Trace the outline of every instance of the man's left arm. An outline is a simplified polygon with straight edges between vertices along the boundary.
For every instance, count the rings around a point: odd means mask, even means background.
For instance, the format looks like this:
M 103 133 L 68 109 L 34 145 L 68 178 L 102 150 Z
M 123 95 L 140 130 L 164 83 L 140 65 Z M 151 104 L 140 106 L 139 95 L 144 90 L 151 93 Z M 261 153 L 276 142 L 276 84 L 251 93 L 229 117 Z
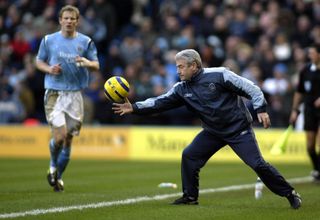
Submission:
M 76 62 L 79 67 L 85 67 L 89 69 L 91 71 L 95 71 L 99 70 L 100 66 L 98 61 L 93 61 L 86 59 L 88 58 L 78 56 L 78 57 L 75 58 Z
M 83 57 L 77 56 L 75 59 L 78 66 L 87 68 L 91 71 L 97 71 L 100 69 L 100 65 L 98 60 L 97 49 L 93 41 L 91 40 L 90 40 L 87 51 L 85 57 Z
M 268 128 L 271 125 L 269 116 L 266 110 L 267 104 L 265 98 L 261 89 L 257 86 L 251 81 L 234 73 L 233 72 L 226 69 L 223 73 L 223 76 L 225 84 L 229 89 L 233 91 L 239 95 L 247 98 L 251 100 L 253 105 L 254 110 L 257 112 L 258 119 L 260 123 L 263 123 L 264 128 Z
M 239 95 L 247 98 L 251 100 L 253 105 L 254 110 L 258 113 L 262 112 L 266 112 L 266 109 L 267 103 L 263 94 L 263 93 L 260 88 L 251 81 L 234 73 L 235 72 L 233 72 L 226 69 L 223 73 L 224 82 L 227 87 L 234 92 Z

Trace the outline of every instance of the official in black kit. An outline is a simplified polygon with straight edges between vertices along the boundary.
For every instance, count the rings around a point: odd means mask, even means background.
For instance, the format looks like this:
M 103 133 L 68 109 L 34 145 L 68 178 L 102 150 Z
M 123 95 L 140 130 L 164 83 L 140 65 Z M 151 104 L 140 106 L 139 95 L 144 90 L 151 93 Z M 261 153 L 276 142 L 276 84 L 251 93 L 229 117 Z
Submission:
M 295 123 L 300 112 L 299 108 L 300 104 L 304 103 L 304 129 L 306 133 L 306 142 L 308 155 L 311 161 L 313 168 L 311 175 L 314 181 L 320 183 L 320 152 L 316 150 L 316 144 L 318 138 L 318 145 L 320 148 L 320 80 L 320 45 L 313 45 L 308 48 L 308 55 L 310 60 L 300 72 L 297 87 L 293 99 L 292 110 L 289 121 L 292 125 Z
M 125 104 L 114 103 L 112 108 L 116 114 L 122 115 L 132 113 L 141 115 L 161 112 L 167 110 L 179 107 L 184 105 L 202 120 L 203 129 L 194 139 L 190 145 L 185 148 L 182 154 L 182 161 L 181 166 L 183 195 L 172 203 L 173 205 L 186 204 L 198 204 L 199 188 L 199 174 L 200 170 L 215 153 L 224 146 L 229 145 L 236 154 L 249 166 L 254 170 L 268 188 L 276 194 L 287 198 L 292 208 L 297 209 L 301 206 L 301 197 L 276 169 L 264 160 L 259 149 L 252 127 L 252 117 L 243 101 L 241 97 L 245 97 L 251 100 L 259 121 L 267 129 L 270 125 L 270 121 L 269 116 L 266 111 L 267 104 L 260 88 L 255 85 L 250 81 L 236 74 L 224 67 L 210 68 L 203 68 L 201 58 L 198 52 L 192 49 L 186 49 L 177 53 L 175 57 L 177 69 L 181 82 L 176 83 L 168 92 L 162 95 L 132 104 L 131 104 L 127 98 Z

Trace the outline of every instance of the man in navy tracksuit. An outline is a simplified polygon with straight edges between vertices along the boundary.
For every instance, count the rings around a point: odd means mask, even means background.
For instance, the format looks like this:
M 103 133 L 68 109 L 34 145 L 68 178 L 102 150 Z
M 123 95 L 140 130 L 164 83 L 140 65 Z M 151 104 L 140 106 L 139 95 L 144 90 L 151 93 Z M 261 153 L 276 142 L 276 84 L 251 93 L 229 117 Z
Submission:
M 259 121 L 267 129 L 270 125 L 270 120 L 266 110 L 266 101 L 260 88 L 255 85 L 250 81 L 237 75 L 224 67 L 212 68 L 203 68 L 200 56 L 194 49 L 187 49 L 176 54 L 176 64 L 181 82 L 175 84 L 171 90 L 164 94 L 144 101 L 131 104 L 127 98 L 124 104 L 114 103 L 112 108 L 116 114 L 124 115 L 129 113 L 142 114 L 156 113 L 178 107 L 184 105 L 196 114 L 201 120 L 203 125 L 203 129 L 195 138 L 189 146 L 184 149 L 182 156 L 182 176 L 183 196 L 171 204 L 198 204 L 199 186 L 199 175 L 200 169 L 204 166 L 211 156 L 224 146 L 229 145 L 238 156 L 249 166 L 254 170 L 264 183 L 271 191 L 280 196 L 286 197 L 289 201 L 292 208 L 296 209 L 301 206 L 301 199 L 299 195 L 281 175 L 276 169 L 265 161 L 260 152 L 253 130 L 251 126 L 252 118 L 241 97 L 245 97 L 251 100 Z

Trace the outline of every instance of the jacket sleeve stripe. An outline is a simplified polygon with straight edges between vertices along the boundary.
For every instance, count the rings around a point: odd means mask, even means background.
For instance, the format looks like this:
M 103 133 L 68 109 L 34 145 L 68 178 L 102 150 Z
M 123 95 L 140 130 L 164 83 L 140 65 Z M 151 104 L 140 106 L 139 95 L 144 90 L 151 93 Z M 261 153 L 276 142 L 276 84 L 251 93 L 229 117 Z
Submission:
M 240 91 L 245 97 L 250 98 L 253 104 L 254 109 L 256 110 L 261 108 L 265 108 L 266 104 L 266 101 L 264 97 L 263 93 L 259 87 L 257 86 L 251 81 L 245 78 L 241 77 L 229 70 L 225 69 L 223 73 L 224 82 L 228 85 L 230 85 L 230 88 L 236 90 Z

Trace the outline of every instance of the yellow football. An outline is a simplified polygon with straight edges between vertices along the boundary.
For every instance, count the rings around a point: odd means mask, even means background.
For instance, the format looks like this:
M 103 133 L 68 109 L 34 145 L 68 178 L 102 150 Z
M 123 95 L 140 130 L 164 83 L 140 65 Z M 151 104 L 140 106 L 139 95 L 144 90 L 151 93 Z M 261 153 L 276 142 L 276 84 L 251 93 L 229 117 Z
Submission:
M 118 76 L 113 76 L 106 81 L 104 85 L 104 92 L 106 96 L 110 101 L 119 103 L 124 102 L 124 100 L 128 95 L 129 94 L 130 86 L 126 79 L 122 77 Z

